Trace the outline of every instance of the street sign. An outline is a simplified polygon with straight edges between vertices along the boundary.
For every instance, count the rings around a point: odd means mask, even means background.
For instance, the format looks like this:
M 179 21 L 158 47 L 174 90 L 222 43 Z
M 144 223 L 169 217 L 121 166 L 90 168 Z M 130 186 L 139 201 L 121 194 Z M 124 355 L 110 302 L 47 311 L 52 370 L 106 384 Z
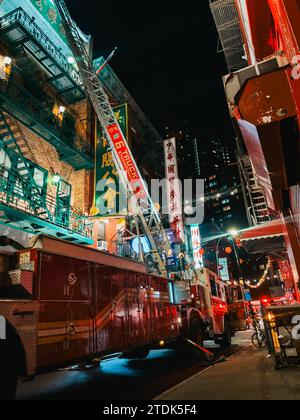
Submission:
M 228 259 L 226 258 L 219 258 L 219 276 L 223 279 L 221 280 L 226 281 L 224 282 L 230 281 L 229 269 L 228 264 Z

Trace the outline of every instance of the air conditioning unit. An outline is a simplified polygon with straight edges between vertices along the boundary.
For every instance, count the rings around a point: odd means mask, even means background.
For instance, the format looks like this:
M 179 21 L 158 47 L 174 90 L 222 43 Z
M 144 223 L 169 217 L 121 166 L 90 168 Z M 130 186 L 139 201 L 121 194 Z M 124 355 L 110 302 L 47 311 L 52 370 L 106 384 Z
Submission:
M 97 249 L 101 251 L 108 251 L 108 242 L 104 241 L 98 241 L 98 244 Z

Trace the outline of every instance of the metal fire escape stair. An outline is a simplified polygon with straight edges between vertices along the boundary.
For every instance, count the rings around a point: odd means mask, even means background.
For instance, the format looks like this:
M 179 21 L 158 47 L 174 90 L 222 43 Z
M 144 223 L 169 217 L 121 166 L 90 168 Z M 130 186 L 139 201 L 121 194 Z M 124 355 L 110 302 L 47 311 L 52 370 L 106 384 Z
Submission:
M 153 256 L 162 275 L 166 275 L 167 271 L 152 235 L 151 228 L 148 224 L 143 210 L 139 204 L 136 197 L 136 193 L 128 181 L 125 169 L 118 155 L 111 137 L 110 130 L 113 126 L 118 129 L 118 135 L 127 146 L 127 141 L 120 128 L 104 88 L 100 80 L 93 67 L 93 65 L 78 31 L 77 27 L 72 18 L 66 5 L 64 0 L 55 0 L 55 3 L 60 13 L 71 49 L 78 65 L 85 89 L 104 132 L 110 145 L 119 174 L 123 177 L 123 182 L 127 184 L 131 190 L 131 199 L 136 199 L 137 216 L 140 220 L 145 232 L 151 246 Z M 166 240 L 166 244 L 169 244 L 166 233 L 163 228 L 159 215 L 156 210 L 148 192 L 147 188 L 143 182 L 142 187 L 147 193 L 151 211 L 151 221 L 155 218 L 155 228 L 160 231 L 163 236 Z M 141 180 L 142 178 L 131 153 L 131 158 L 135 165 Z
M 16 141 L 19 147 L 21 152 L 25 158 L 35 163 L 37 163 L 35 155 L 36 155 L 35 152 L 31 146 L 26 138 L 20 125 L 17 120 L 14 119 L 4 113 L 3 114 L 5 117 L 6 121 L 10 128 L 10 130 Z
M 24 192 L 30 199 L 30 206 L 36 216 L 45 218 L 48 221 L 52 222 L 52 217 L 47 207 L 44 195 L 41 192 L 33 177 L 27 160 L 24 156 L 20 147 L 12 132 L 3 112 L 0 109 L 0 136 L 2 143 L 3 149 L 11 159 L 17 169 Z
M 89 245 L 93 243 L 91 226 L 83 215 L 75 213 L 70 205 L 58 209 L 57 204 L 57 200 L 47 193 L 46 189 L 38 185 L 35 180 L 33 174 L 34 168 L 25 157 L 24 154 L 29 152 L 28 144 L 21 131 L 17 131 L 17 125 L 10 126 L 8 119 L 0 108 L 0 148 L 7 156 L 10 163 L 5 165 L 1 164 L 0 171 L 0 224 L 8 226 L 32 234 L 45 234 L 58 237 L 74 243 Z
M 10 115 L 32 131 L 52 145 L 58 152 L 61 160 L 66 162 L 75 168 L 75 170 L 90 169 L 94 168 L 94 162 L 91 149 L 84 139 L 80 138 L 72 127 L 62 127 L 58 120 L 54 115 L 50 105 L 39 99 L 22 86 L 13 73 L 7 82 L 0 81 L 0 97 L 1 107 Z
M 265 194 L 264 190 L 259 184 L 251 160 L 248 156 L 244 155 L 238 157 L 240 166 L 243 176 L 245 185 L 247 189 L 250 202 L 250 206 L 251 216 L 255 224 L 262 224 L 271 220 L 271 218 Z

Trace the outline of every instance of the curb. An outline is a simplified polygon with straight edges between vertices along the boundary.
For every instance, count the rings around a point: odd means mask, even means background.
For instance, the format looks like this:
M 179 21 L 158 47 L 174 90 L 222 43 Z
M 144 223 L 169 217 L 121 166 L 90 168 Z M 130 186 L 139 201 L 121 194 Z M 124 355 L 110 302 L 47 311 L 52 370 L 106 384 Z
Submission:
M 183 381 L 171 388 L 152 399 L 153 401 L 157 401 L 165 399 L 165 398 L 173 392 L 176 391 L 183 386 L 189 383 L 198 378 L 217 365 L 211 365 L 186 380 Z M 237 352 L 230 356 L 230 357 L 226 358 L 226 361 L 229 361 L 241 354 L 243 352 L 253 347 L 254 346 L 251 345 L 244 347 Z

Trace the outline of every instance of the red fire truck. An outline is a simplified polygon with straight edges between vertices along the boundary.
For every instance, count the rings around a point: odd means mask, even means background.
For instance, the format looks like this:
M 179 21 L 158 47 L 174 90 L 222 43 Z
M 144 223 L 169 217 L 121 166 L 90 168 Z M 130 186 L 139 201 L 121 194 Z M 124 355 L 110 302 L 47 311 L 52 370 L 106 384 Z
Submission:
M 225 286 L 214 274 L 207 271 L 191 281 L 184 299 L 175 295 L 179 287 L 175 281 L 147 274 L 146 267 L 139 263 L 102 252 L 49 237 L 43 236 L 38 238 L 32 247 L 13 254 L 1 254 L 0 312 L 1 318 L 6 320 L 6 340 L 0 339 L 0 382 L 5 380 L 5 386 L 11 393 L 15 389 L 17 376 L 33 376 L 37 373 L 88 360 L 107 354 L 122 352 L 128 357 L 146 358 L 150 348 L 177 338 L 183 335 L 202 346 L 205 336 L 219 340 L 224 345 L 230 345 L 230 327 L 228 323 Z

